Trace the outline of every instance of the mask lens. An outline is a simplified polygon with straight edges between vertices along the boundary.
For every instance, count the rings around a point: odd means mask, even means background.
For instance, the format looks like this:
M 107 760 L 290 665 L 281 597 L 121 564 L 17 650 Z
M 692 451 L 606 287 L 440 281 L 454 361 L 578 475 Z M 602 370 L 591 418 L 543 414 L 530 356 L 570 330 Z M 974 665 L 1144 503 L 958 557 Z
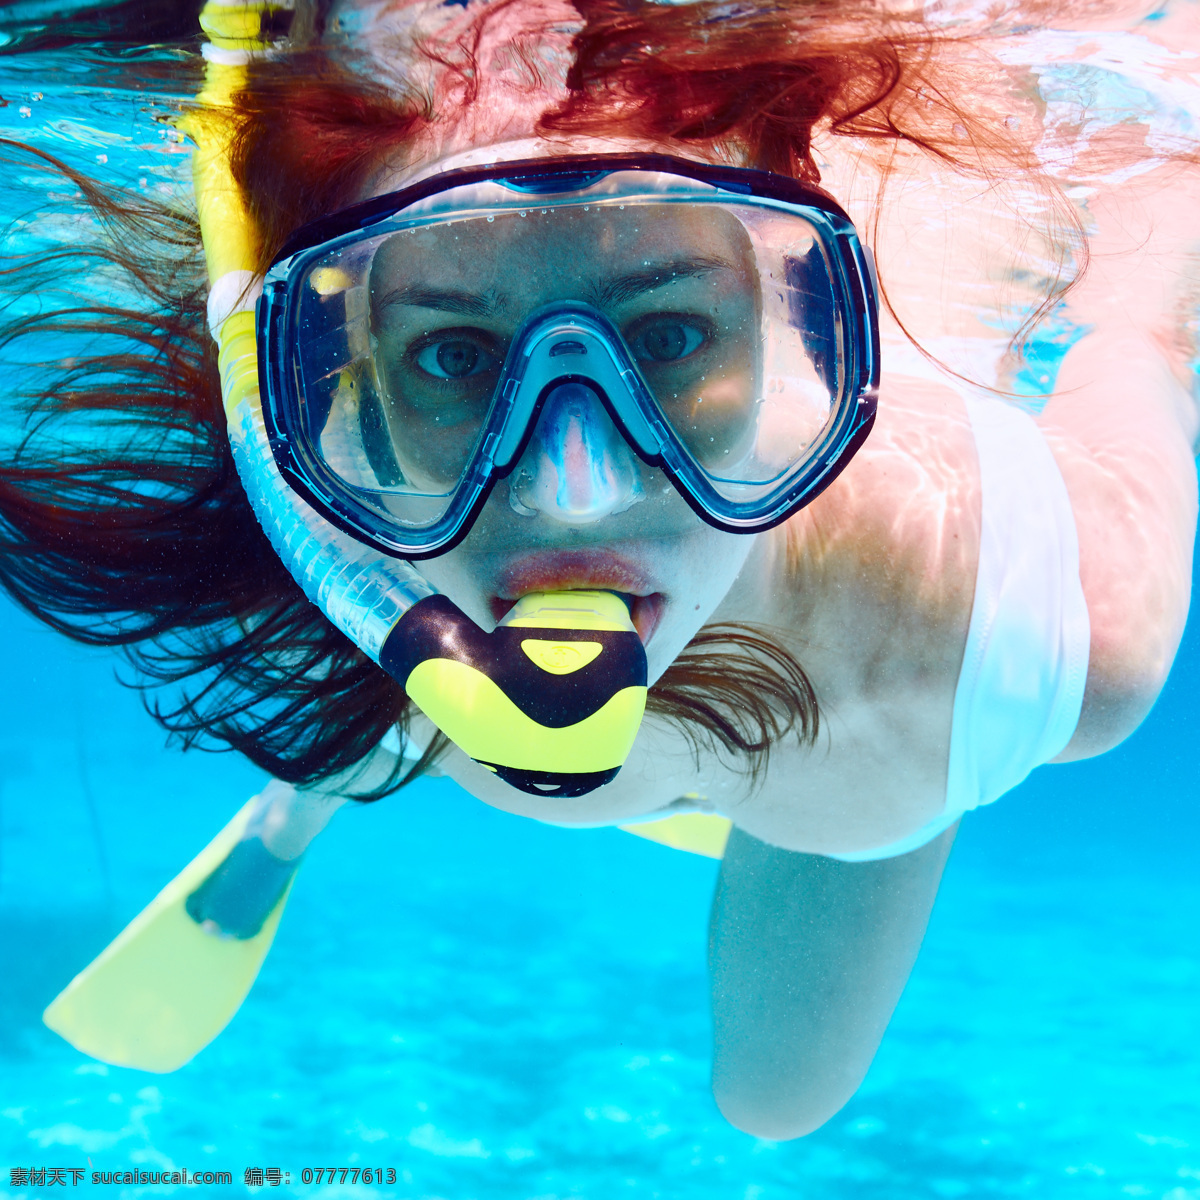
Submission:
M 420 254 L 429 250 L 429 238 L 392 234 L 328 254 L 312 263 L 300 290 L 298 308 L 301 409 L 306 439 L 328 471 L 376 513 L 413 530 L 435 525 L 445 517 L 479 446 L 483 424 L 491 404 L 504 352 L 493 336 L 475 327 L 470 315 L 451 310 L 450 300 L 427 289 L 421 297 L 398 280 L 390 287 L 385 267 L 397 255 L 413 260 L 413 275 L 421 277 Z
M 723 218 L 736 225 L 743 243 L 743 271 L 754 306 L 739 313 L 714 311 L 712 351 L 691 368 L 672 372 L 653 362 L 642 362 L 643 371 L 676 432 L 714 489 L 732 504 L 751 504 L 779 489 L 807 465 L 830 424 L 845 386 L 839 310 L 822 242 L 816 230 L 800 216 L 741 206 L 724 206 Z
M 441 192 L 310 260 L 293 292 L 301 434 L 324 467 L 360 504 L 411 533 L 438 525 L 465 491 L 487 475 L 488 432 L 502 411 L 498 399 L 506 380 L 519 380 L 521 351 L 509 352 L 530 317 L 554 305 L 576 305 L 602 314 L 617 332 L 610 358 L 638 395 L 647 395 L 706 485 L 731 507 L 766 503 L 807 467 L 836 413 L 846 387 L 839 297 L 822 231 L 794 208 L 740 200 L 680 177 L 617 171 L 588 182 L 585 191 L 534 194 L 491 180 Z M 594 365 L 564 353 L 562 372 L 588 374 Z

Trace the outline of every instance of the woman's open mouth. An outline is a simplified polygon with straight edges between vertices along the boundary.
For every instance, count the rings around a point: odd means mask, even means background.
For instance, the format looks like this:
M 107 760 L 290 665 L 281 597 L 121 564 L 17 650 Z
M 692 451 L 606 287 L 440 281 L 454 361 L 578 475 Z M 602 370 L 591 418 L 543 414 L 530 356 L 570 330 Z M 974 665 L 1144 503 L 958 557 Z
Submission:
M 631 620 L 644 646 L 649 642 L 662 616 L 667 599 L 638 568 L 626 559 L 608 552 L 572 552 L 530 555 L 507 567 L 501 574 L 496 593 L 489 600 L 492 615 L 498 621 L 511 609 L 518 599 L 530 593 L 579 590 L 610 591 L 620 596 L 630 608 Z

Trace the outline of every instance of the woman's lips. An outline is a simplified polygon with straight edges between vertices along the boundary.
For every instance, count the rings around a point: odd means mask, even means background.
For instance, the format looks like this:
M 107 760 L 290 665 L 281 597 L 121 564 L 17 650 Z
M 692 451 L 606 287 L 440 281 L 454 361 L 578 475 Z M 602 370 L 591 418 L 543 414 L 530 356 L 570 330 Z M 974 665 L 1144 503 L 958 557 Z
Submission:
M 634 596 L 631 608 L 631 620 L 645 647 L 656 629 L 662 615 L 665 599 L 662 593 L 655 592 L 645 596 Z
M 631 620 L 643 643 L 648 644 L 661 618 L 666 600 L 662 593 L 654 589 L 652 581 L 634 564 L 619 556 L 607 553 L 565 552 L 545 555 L 535 555 L 512 564 L 501 572 L 496 593 L 490 600 L 491 613 L 498 622 L 520 597 L 531 593 L 577 590 L 595 590 L 612 591 L 631 601 Z

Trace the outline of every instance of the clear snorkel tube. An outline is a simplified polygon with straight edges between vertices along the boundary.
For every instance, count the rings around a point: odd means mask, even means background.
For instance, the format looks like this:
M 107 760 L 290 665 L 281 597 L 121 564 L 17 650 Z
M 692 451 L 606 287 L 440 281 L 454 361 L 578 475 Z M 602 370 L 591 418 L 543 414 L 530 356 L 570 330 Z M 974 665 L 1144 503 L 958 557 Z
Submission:
M 196 142 L 193 160 L 196 197 L 210 280 L 209 327 L 218 344 L 222 391 L 232 449 L 238 472 L 256 515 L 279 556 L 309 598 L 348 637 L 375 661 L 398 619 L 418 601 L 435 591 L 409 564 L 376 553 L 329 524 L 280 479 L 267 438 L 259 396 L 255 309 L 262 286 L 255 274 L 254 226 L 228 167 L 229 117 L 219 109 L 228 109 L 231 95 L 244 84 L 246 63 L 269 52 L 258 35 L 258 23 L 270 8 L 212 1 L 201 14 L 202 25 L 214 40 L 203 48 L 207 62 L 206 86 L 200 98 L 209 110 L 192 113 L 183 126 Z
M 646 659 L 623 600 L 611 593 L 581 591 L 523 597 L 491 635 L 480 629 L 406 561 L 385 555 L 338 530 L 289 487 L 280 474 L 268 440 L 259 393 L 256 310 L 260 287 L 253 221 L 229 168 L 233 95 L 245 84 L 247 63 L 272 53 L 263 26 L 287 4 L 209 0 L 200 21 L 211 40 L 204 47 L 207 69 L 202 105 L 180 124 L 196 143 L 193 159 L 196 198 L 211 287 L 208 309 L 210 330 L 218 344 L 222 391 L 234 461 L 253 510 L 279 557 L 311 601 L 366 654 L 393 674 L 425 714 L 471 757 L 520 790 L 543 795 L 583 795 L 613 778 L 630 752 L 646 705 Z

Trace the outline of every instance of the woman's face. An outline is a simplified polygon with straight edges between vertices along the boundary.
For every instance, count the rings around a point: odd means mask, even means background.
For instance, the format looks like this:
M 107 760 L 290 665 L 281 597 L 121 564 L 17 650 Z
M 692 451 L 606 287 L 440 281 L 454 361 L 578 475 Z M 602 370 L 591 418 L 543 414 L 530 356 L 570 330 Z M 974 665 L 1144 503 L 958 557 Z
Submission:
M 370 284 L 376 368 L 383 393 L 396 398 L 384 410 L 396 444 L 404 446 L 404 474 L 434 484 L 466 458 L 513 336 L 527 315 L 555 301 L 578 301 L 599 309 L 620 330 L 643 375 L 698 458 L 710 445 L 736 446 L 740 429 L 752 424 L 760 365 L 755 360 L 758 285 L 752 251 L 741 228 L 719 210 L 647 207 L 634 222 L 614 210 L 538 211 L 485 224 L 482 219 L 415 231 L 386 245 L 375 257 Z M 512 475 L 497 484 L 463 543 L 420 565 L 423 574 L 476 621 L 488 628 L 523 594 L 550 590 L 608 589 L 633 598 L 633 621 L 646 644 L 651 680 L 660 675 L 708 619 L 736 580 L 755 538 L 719 532 L 697 517 L 662 473 L 638 459 L 596 398 L 580 391 L 548 402 Z

